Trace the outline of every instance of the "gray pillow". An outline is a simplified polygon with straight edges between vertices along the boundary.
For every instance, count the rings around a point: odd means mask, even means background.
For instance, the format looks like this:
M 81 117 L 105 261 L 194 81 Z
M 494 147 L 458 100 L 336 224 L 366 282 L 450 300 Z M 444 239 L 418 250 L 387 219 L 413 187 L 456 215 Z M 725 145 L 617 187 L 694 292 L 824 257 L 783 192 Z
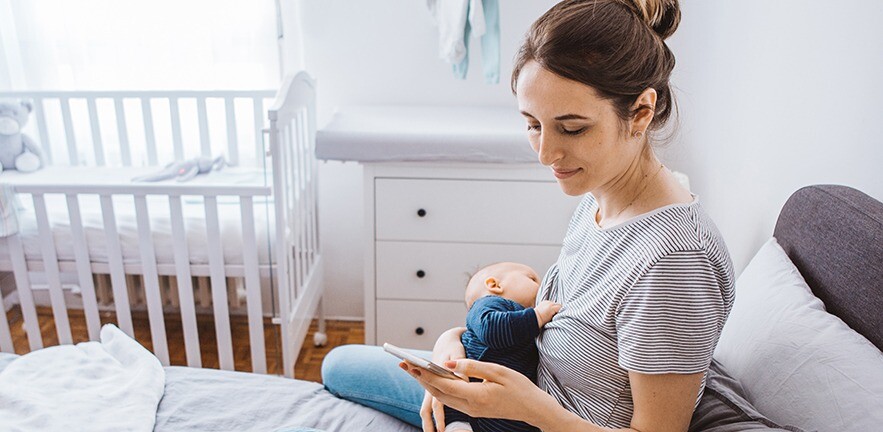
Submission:
M 779 431 L 808 432 L 793 426 L 781 426 L 776 424 L 762 415 L 745 399 L 742 387 L 735 379 L 731 378 L 717 361 L 712 360 L 706 380 L 706 387 L 699 404 L 695 410 L 690 425 L 689 432 L 734 432 L 757 431 Z

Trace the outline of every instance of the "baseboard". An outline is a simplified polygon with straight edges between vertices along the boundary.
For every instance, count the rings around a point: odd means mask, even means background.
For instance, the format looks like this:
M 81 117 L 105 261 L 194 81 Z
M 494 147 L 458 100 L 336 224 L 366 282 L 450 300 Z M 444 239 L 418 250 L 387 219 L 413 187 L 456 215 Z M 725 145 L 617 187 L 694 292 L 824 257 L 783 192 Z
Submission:
M 326 320 L 343 321 L 363 322 L 364 321 L 364 317 L 345 316 L 326 316 Z

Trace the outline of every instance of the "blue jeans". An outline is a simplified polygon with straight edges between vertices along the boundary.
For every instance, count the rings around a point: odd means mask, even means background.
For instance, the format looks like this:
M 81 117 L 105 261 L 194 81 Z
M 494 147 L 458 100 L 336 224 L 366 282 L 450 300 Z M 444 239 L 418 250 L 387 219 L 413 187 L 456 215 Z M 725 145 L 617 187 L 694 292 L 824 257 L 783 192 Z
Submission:
M 360 345 L 346 345 L 335 348 L 327 354 L 322 364 L 322 379 L 327 390 L 336 396 L 383 412 L 417 427 L 421 427 L 421 420 L 419 414 L 424 395 L 424 390 L 413 377 L 399 367 L 400 360 L 378 346 Z M 430 351 L 406 350 L 414 354 L 428 359 L 432 357 Z

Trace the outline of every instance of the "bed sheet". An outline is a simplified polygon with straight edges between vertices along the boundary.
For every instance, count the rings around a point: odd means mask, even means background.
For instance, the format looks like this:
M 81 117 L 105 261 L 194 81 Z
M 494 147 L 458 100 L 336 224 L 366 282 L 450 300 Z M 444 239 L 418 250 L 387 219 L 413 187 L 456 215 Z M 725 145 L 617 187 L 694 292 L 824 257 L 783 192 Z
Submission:
M 222 196 L 218 198 L 219 225 L 225 264 L 242 264 L 242 233 L 241 216 L 238 197 Z M 147 204 L 157 264 L 174 264 L 174 251 L 168 197 L 160 195 L 147 195 Z M 208 264 L 208 253 L 204 204 L 201 196 L 183 196 L 182 203 L 185 229 L 191 264 Z M 92 262 L 108 262 L 107 238 L 105 232 L 99 197 L 95 195 L 79 195 L 80 208 L 90 256 Z M 140 263 L 139 235 L 133 197 L 121 195 L 113 198 L 117 226 L 124 264 Z M 74 261 L 73 240 L 65 196 L 57 194 L 46 194 L 45 199 L 59 261 Z M 255 230 L 259 264 L 270 264 L 274 235 L 274 216 L 271 197 L 254 197 Z M 26 255 L 30 260 L 40 260 L 42 255 L 33 203 L 29 196 L 23 195 L 19 200 L 21 205 L 18 214 L 21 235 Z M 188 184 L 262 185 L 265 177 L 261 169 L 229 168 L 221 171 L 199 176 Z M 101 182 L 112 182 L 108 178 L 120 177 L 122 183 L 145 169 L 127 169 L 124 173 L 111 169 L 80 171 L 77 175 L 103 175 Z M 72 175 L 70 169 L 48 169 L 38 172 L 40 183 L 64 183 Z M 3 173 L 0 181 L 15 182 L 23 177 L 18 173 Z M 3 243 L 0 247 L 0 260 L 9 260 L 7 246 Z M 18 174 L 18 178 L 9 176 Z
M 303 426 L 330 432 L 337 431 L 353 431 L 414 432 L 419 430 L 381 412 L 332 396 L 321 384 L 266 375 L 180 367 L 167 367 L 165 394 L 158 408 L 155 431 L 273 431 L 284 427 Z
M 165 368 L 166 380 L 164 395 L 157 410 L 155 431 L 274 431 L 285 427 L 306 426 L 329 432 L 340 431 L 350 431 L 417 432 L 417 429 L 385 414 L 333 396 L 317 383 L 266 375 L 206 369 L 170 366 Z M 0 352 L 0 371 L 17 356 Z

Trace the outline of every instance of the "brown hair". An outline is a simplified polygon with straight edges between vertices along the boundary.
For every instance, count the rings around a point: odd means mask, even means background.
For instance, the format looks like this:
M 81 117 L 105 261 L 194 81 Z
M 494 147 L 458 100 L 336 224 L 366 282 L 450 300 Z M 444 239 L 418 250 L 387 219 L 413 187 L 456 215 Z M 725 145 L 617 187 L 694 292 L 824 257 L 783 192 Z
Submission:
M 680 21 L 680 11 L 678 0 L 564 0 L 554 6 L 532 24 L 515 59 L 511 81 L 512 93 L 516 93 L 517 79 L 524 65 L 531 60 L 538 62 L 544 68 L 562 77 L 588 85 L 597 91 L 600 96 L 612 102 L 620 118 L 624 121 L 631 119 L 639 111 L 650 107 L 643 106 L 635 110 L 630 109 L 638 97 L 647 88 L 655 88 L 657 95 L 654 117 L 648 129 L 657 131 L 664 125 L 676 108 L 669 81 L 675 62 L 674 55 L 663 41 L 674 33 Z

